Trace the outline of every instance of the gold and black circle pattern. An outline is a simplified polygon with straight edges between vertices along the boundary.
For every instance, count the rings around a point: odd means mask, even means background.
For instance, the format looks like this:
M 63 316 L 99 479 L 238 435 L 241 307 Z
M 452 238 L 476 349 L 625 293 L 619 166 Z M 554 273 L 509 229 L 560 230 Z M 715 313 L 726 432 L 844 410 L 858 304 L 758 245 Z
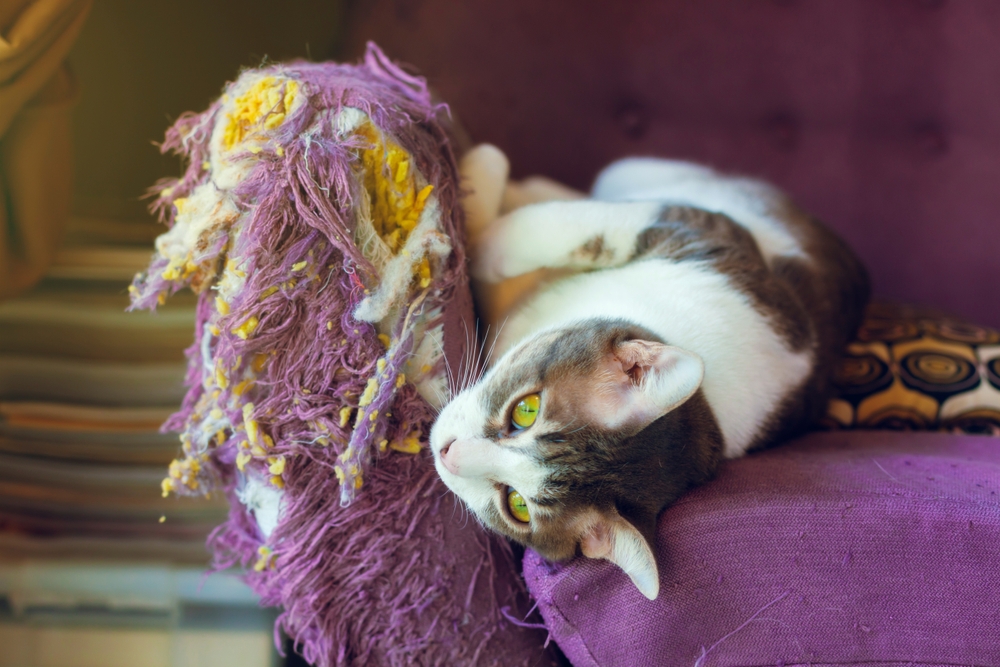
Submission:
M 841 359 L 834 373 L 833 382 L 841 398 L 849 401 L 854 397 L 862 397 L 870 395 L 882 390 L 893 383 L 893 375 L 888 364 L 874 354 L 850 354 Z
M 862 425 L 866 428 L 904 431 L 915 430 L 926 430 L 932 426 L 925 416 L 918 411 L 902 406 L 889 406 L 868 417 Z
M 971 410 L 948 420 L 944 423 L 944 427 L 951 430 L 980 435 L 1000 435 L 1000 408 L 995 410 L 985 409 Z
M 999 390 L 1000 390 L 1000 357 L 997 357 L 986 363 L 986 370 L 987 378 L 991 385 Z
M 856 339 L 865 343 L 884 343 L 886 355 L 848 352 L 835 368 L 832 380 L 836 398 L 853 406 L 849 423 L 844 423 L 843 406 L 831 410 L 825 422 L 836 428 L 853 427 L 901 429 L 940 429 L 1000 436 L 1000 357 L 981 361 L 981 346 L 1000 344 L 1000 331 L 967 323 L 934 309 L 875 301 L 869 307 Z M 973 391 L 977 392 L 974 400 L 963 401 L 969 406 L 956 413 L 954 398 Z M 904 345 L 909 351 L 900 356 L 894 356 L 899 344 L 912 341 L 918 345 Z M 940 416 L 940 409 L 951 398 L 947 419 Z M 856 411 L 863 405 L 867 406 L 861 418 Z M 964 347 L 969 353 L 965 355 L 958 347 Z M 937 407 L 937 415 L 928 405 Z
M 994 344 L 1000 341 L 1000 332 L 992 329 L 949 319 L 937 321 L 928 321 L 924 323 L 925 330 L 943 339 L 975 345 Z
M 976 366 L 969 361 L 959 356 L 938 351 L 917 351 L 904 356 L 899 363 L 900 377 L 907 386 L 934 396 L 940 400 L 945 397 L 971 390 L 981 382 Z

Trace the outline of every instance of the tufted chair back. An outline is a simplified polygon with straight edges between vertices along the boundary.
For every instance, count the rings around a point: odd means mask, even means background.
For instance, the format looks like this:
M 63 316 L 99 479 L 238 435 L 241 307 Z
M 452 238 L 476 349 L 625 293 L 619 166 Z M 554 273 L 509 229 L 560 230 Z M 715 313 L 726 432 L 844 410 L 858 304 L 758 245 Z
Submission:
M 358 56 L 368 38 L 377 41 L 391 56 L 419 68 L 449 103 L 475 140 L 495 143 L 510 155 L 515 177 L 539 172 L 584 188 L 603 164 L 626 154 L 653 154 L 698 160 L 723 169 L 764 177 L 780 185 L 846 237 L 867 262 L 880 296 L 935 305 L 993 326 L 1000 325 L 1000 5 L 992 0 L 634 0 L 623 1 L 575 0 L 531 1 L 372 0 L 356 4 L 349 22 L 345 56 Z

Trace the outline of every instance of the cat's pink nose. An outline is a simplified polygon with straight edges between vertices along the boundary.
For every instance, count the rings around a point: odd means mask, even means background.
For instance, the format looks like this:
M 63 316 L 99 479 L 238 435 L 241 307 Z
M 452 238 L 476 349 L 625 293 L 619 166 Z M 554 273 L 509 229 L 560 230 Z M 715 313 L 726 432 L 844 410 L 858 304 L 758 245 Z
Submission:
M 449 456 L 452 450 L 452 446 L 455 442 L 457 438 L 452 438 L 443 446 L 439 452 L 439 455 L 444 466 L 449 472 L 455 475 L 459 475 L 459 469 L 454 456 Z

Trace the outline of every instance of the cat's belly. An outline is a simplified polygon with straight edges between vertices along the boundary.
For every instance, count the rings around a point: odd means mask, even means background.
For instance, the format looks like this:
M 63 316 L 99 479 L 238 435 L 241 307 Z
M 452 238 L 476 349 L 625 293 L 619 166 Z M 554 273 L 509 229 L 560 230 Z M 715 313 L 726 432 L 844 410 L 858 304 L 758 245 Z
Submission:
M 561 327 L 582 320 L 596 318 L 625 319 L 657 333 L 666 342 L 701 355 L 706 368 L 703 390 L 724 435 L 727 457 L 739 456 L 759 437 L 769 418 L 807 378 L 813 366 L 813 351 L 792 353 L 764 315 L 754 307 L 746 296 L 731 286 L 726 277 L 699 263 L 649 259 L 621 267 L 571 276 L 548 285 L 531 298 L 512 316 L 501 331 L 496 350 L 501 354 L 527 336 L 544 329 Z

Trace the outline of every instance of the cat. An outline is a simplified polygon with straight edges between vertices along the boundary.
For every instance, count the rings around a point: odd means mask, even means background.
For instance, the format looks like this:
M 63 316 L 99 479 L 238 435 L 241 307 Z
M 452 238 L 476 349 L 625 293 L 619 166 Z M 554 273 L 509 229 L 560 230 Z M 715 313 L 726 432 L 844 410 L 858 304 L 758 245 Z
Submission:
M 648 599 L 656 599 L 660 585 L 654 549 L 658 513 L 689 489 L 710 479 L 723 458 L 734 458 L 800 433 L 823 415 L 829 397 L 831 369 L 859 325 L 869 292 L 867 270 L 844 242 L 769 185 L 686 162 L 631 157 L 609 165 L 597 178 L 589 199 L 530 204 L 496 220 L 473 249 L 472 275 L 491 283 L 545 268 L 562 270 L 563 275 L 540 285 L 510 316 L 496 341 L 496 360 L 480 379 L 458 392 L 440 413 L 429 436 L 434 462 L 441 479 L 487 527 L 537 551 L 548 560 L 561 561 L 579 554 L 616 563 Z

